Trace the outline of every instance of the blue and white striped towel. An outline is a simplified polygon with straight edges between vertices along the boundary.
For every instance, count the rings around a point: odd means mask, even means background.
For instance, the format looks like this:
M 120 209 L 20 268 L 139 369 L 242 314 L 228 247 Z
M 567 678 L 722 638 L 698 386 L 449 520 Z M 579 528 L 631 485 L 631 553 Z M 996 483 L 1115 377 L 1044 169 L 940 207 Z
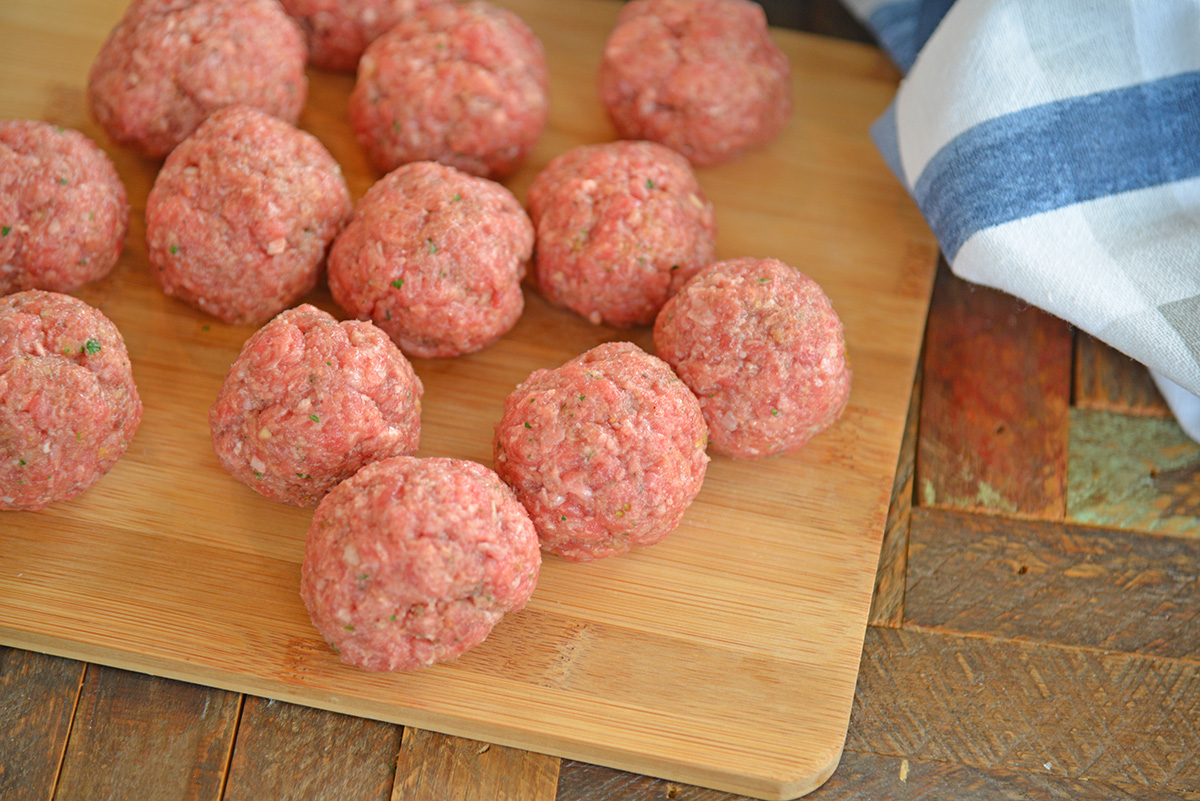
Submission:
M 893 103 L 871 130 L 877 145 L 919 206 L 956 276 L 1010 293 L 1052 313 L 1147 365 L 1185 432 L 1200 441 L 1200 131 L 1200 0 L 844 0 L 848 8 L 869 26 L 905 76 Z

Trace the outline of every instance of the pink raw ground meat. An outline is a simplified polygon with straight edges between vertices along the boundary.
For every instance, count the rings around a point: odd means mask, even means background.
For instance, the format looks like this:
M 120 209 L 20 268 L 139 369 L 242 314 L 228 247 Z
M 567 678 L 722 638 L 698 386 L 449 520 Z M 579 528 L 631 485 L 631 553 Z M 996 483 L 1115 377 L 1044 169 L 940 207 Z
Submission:
M 509 331 L 523 312 L 524 302 L 520 284 L 533 247 L 534 233 L 530 220 L 512 193 L 501 185 L 434 162 L 418 162 L 396 168 L 368 190 L 329 253 L 328 280 L 334 299 L 350 314 L 375 321 L 408 355 L 425 358 L 450 357 L 483 349 Z
M 809 277 L 775 259 L 742 258 L 715 263 L 698 274 L 665 305 L 654 327 L 654 347 L 698 397 L 709 427 L 709 437 L 713 452 L 739 458 L 755 458 L 799 449 L 838 419 L 847 404 L 852 376 L 846 357 L 842 323 L 821 287 Z
M 98 310 L 69 295 L 31 290 L 0 297 L 0 510 L 34 510 L 72 498 L 88 489 L 117 462 L 126 450 L 141 421 L 142 410 L 124 341 L 116 326 Z
M 398 457 L 371 464 L 337 487 L 317 507 L 307 537 L 300 592 L 316 629 L 347 663 L 371 670 L 411 670 L 455 658 L 484 640 L 504 614 L 522 609 L 536 586 L 541 560 L 537 539 L 529 516 L 494 472 L 475 462 L 445 458 Z
M 356 321 L 337 322 L 331 315 L 310 305 L 302 305 L 280 314 L 249 338 L 230 369 L 208 416 L 214 447 L 222 466 L 232 475 L 268 498 L 299 506 L 314 505 L 336 485 L 370 462 L 415 452 L 420 442 L 422 385 L 407 360 L 384 333 L 369 323 Z
M 776 138 L 786 125 L 792 112 L 790 62 L 770 37 L 763 8 L 750 0 L 633 0 L 622 9 L 605 46 L 599 73 L 600 96 L 621 138 L 658 141 L 684 154 L 694 165 L 703 166 L 731 160 L 746 150 L 761 146 Z
M 306 35 L 309 48 L 309 63 L 321 68 L 338 71 L 353 71 L 368 44 L 418 9 L 446 0 L 281 0 L 285 11 L 300 24 Z
M 95 143 L 80 132 L 38 121 L 14 120 L 0 122 L 0 295 L 35 288 L 66 293 L 107 275 L 121 255 L 128 226 L 129 209 L 126 190 L 111 160 Z
M 548 79 L 543 47 L 527 25 L 514 13 L 480 0 L 435 5 L 409 17 L 375 40 L 367 49 L 359 64 L 356 84 L 349 100 L 350 122 L 371 163 L 383 173 L 411 161 L 436 160 L 477 176 L 500 179 L 521 165 L 538 139 L 548 120 Z
M 116 142 L 152 158 L 161 158 L 193 131 L 213 111 L 236 103 L 251 106 L 295 124 L 307 98 L 306 47 L 299 25 L 285 14 L 277 0 L 133 0 L 97 55 L 89 74 L 87 95 L 92 115 Z
M 339 165 L 315 137 L 261 111 L 236 105 L 216 112 L 168 156 L 149 194 L 146 209 L 148 256 L 152 271 L 164 291 L 228 323 L 260 325 L 295 302 L 317 285 L 328 247 L 352 210 L 351 198 Z
M 536 371 L 510 394 L 495 430 L 494 455 L 496 471 L 514 490 L 531 515 L 544 549 L 576 562 L 621 554 L 636 546 L 654 545 L 673 531 L 701 488 L 707 465 L 705 424 L 696 399 L 664 362 L 630 343 L 605 343 L 555 369 Z
M 546 298 L 595 322 L 624 327 L 651 324 L 663 303 L 684 281 L 714 258 L 716 227 L 713 207 L 704 194 L 688 162 L 680 155 L 656 143 L 622 141 L 577 147 L 556 157 L 535 178 L 528 191 L 529 212 L 536 228 L 535 283 Z

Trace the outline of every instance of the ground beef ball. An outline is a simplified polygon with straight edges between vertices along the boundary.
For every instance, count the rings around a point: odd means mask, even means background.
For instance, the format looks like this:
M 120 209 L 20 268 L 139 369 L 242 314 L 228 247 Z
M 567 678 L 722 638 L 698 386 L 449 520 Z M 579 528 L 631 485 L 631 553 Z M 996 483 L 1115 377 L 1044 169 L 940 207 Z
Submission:
M 623 8 L 606 43 L 599 71 L 600 97 L 621 138 L 654 140 L 672 147 L 699 167 L 731 160 L 744 151 L 770 142 L 783 130 L 792 112 L 790 62 L 770 37 L 763 8 L 750 0 L 633 0 Z
M 594 323 L 625 327 L 651 324 L 663 303 L 689 277 L 714 259 L 716 227 L 713 206 L 703 193 L 688 162 L 678 154 L 656 143 L 622 141 L 577 147 L 556 157 L 535 178 L 528 191 L 529 212 L 536 229 L 535 282 L 542 294 L 552 302 L 581 314 Z
M 168 156 L 149 194 L 146 209 L 148 258 L 162 290 L 228 323 L 261 324 L 289 306 L 313 288 L 320 277 L 326 251 L 352 209 L 351 197 L 339 166 L 317 138 L 263 112 L 241 105 L 218 110 Z
M 213 444 L 220 462 L 230 474 L 268 498 L 297 506 L 314 505 L 336 485 L 370 462 L 415 452 L 420 442 L 422 385 L 408 361 L 383 332 L 370 323 L 354 321 L 339 322 L 328 313 L 306 304 L 281 313 L 249 338 L 228 373 L 208 416 Z
M 328 282 L 334 298 L 349 314 L 374 321 L 409 355 L 422 358 L 451 357 L 484 349 L 511 329 L 525 308 L 521 285 L 534 240 L 533 226 L 518 200 L 503 186 L 435 162 L 418 162 L 396 168 L 368 190 L 329 253 Z
M 87 94 L 92 115 L 115 141 L 152 158 L 161 158 L 193 131 L 213 111 L 236 103 L 251 106 L 295 124 L 307 98 L 306 47 L 299 25 L 285 14 L 277 0 L 133 0 L 97 55 L 89 75 Z
M 0 295 L 34 288 L 67 293 L 108 274 L 122 253 L 129 215 L 126 189 L 109 157 L 84 134 L 36 120 L 0 121 Z
M 544 549 L 576 562 L 621 554 L 633 547 L 655 544 L 674 530 L 701 487 L 706 469 L 706 428 L 697 400 L 664 362 L 628 342 L 602 344 L 556 369 L 535 371 L 507 397 L 494 437 L 494 467 L 529 511 Z
M 851 381 L 841 322 L 821 287 L 812 279 L 776 259 L 741 258 L 715 263 L 697 275 L 664 306 L 653 331 L 656 353 L 669 363 L 698 397 L 708 426 L 713 452 L 738 458 L 755 458 L 798 449 L 837 420 L 847 404 Z
M 143 412 L 123 338 L 114 324 L 102 312 L 71 296 L 30 289 L 0 298 L 0 510 L 34 510 L 75 497 L 93 485 L 124 454 L 140 423 Z
M 285 11 L 300 24 L 306 35 L 309 48 L 309 63 L 324 69 L 340 71 L 353 71 L 367 45 L 399 22 L 419 9 L 444 0 L 281 0 Z
M 349 102 L 350 122 L 371 163 L 383 173 L 410 161 L 437 160 L 477 176 L 502 178 L 523 162 L 539 137 L 548 119 L 548 79 L 543 47 L 527 25 L 512 12 L 479 0 L 457 3 L 441 3 L 415 13 L 375 40 L 363 54 Z
M 457 657 L 484 640 L 504 614 L 522 609 L 535 588 L 541 564 L 537 538 L 528 514 L 494 472 L 475 462 L 446 458 L 397 457 L 371 464 L 335 488 L 316 509 L 307 537 L 300 592 L 316 629 L 347 663 L 371 670 L 412 670 Z

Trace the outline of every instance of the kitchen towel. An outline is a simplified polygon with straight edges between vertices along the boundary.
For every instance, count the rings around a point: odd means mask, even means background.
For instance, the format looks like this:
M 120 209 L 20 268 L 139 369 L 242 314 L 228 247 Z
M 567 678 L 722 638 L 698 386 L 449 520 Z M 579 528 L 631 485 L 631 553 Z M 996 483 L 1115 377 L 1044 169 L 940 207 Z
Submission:
M 955 275 L 1005 291 L 1066 320 L 1147 366 L 1187 435 L 1200 438 L 1200 0 L 843 0 L 905 74 L 893 103 L 871 129 L 875 143 L 921 210 Z

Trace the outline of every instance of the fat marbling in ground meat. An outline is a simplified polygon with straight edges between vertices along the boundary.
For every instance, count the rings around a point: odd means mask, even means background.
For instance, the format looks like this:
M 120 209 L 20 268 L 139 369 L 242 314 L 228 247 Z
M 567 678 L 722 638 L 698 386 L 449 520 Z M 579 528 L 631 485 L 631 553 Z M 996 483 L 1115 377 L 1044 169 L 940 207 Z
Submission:
M 259 110 L 235 105 L 215 112 L 167 157 L 147 198 L 146 231 L 151 271 L 164 291 L 228 323 L 259 325 L 300 299 L 316 285 L 323 267 L 326 251 L 352 209 L 350 194 L 339 165 L 316 137 Z
M 307 304 L 283 312 L 249 337 L 230 369 L 208 415 L 213 444 L 221 465 L 236 478 L 270 499 L 298 506 L 311 506 L 369 462 L 415 452 L 419 445 L 423 386 L 405 357 L 380 329 L 365 321 L 338 321 L 329 313 Z
M 301 576 L 301 594 L 316 629 L 347 663 L 373 671 L 417 669 L 457 657 L 482 642 L 506 613 L 522 610 L 535 588 L 542 560 L 536 534 L 526 511 L 493 471 L 472 461 L 444 458 L 397 457 L 371 464 L 335 488 L 316 508 L 307 537 Z
M 0 295 L 34 288 L 65 293 L 108 275 L 121 254 L 128 225 L 129 211 L 126 189 L 108 155 L 83 133 L 38 121 L 0 120 Z
M 71 296 L 29 289 L 0 298 L 0 510 L 34 510 L 75 497 L 92 486 L 125 453 L 142 419 L 142 405 L 135 385 L 126 345 L 117 327 L 97 309 Z
M 632 0 L 622 9 L 606 43 L 599 70 L 600 97 L 611 119 L 622 138 L 655 140 L 679 151 L 698 167 L 733 160 L 745 150 L 762 146 L 776 138 L 786 125 L 793 109 L 790 62 L 770 37 L 763 8 L 750 0 Z
M 306 44 L 298 24 L 284 12 L 277 0 L 133 0 L 102 46 L 93 63 L 88 78 L 87 97 L 91 113 L 114 141 L 151 158 L 161 158 L 193 131 L 213 111 L 236 103 L 251 106 L 295 124 L 307 99 Z
M 368 44 L 418 9 L 446 0 L 281 0 L 284 10 L 299 23 L 305 33 L 309 49 L 309 63 L 323 69 L 338 71 L 354 71 L 363 52 Z
M 673 531 L 700 490 L 706 470 L 706 427 L 696 399 L 663 361 L 624 341 L 600 345 L 555 369 L 535 371 L 507 397 L 494 437 L 494 468 L 514 490 L 534 521 L 543 548 L 575 562 L 623 554 L 633 547 L 655 544 Z
M 411 161 L 435 160 L 485 178 L 503 178 L 523 163 L 547 124 L 549 101 L 547 68 L 542 44 L 524 22 L 512 12 L 480 0 L 433 5 L 405 19 L 370 44 L 359 63 L 356 83 L 349 100 L 350 123 L 373 166 L 384 173 Z
M 525 308 L 521 285 L 534 240 L 533 226 L 516 197 L 504 186 L 435 162 L 418 162 L 400 166 L 373 185 L 359 202 L 352 217 L 330 250 L 327 279 L 336 302 L 351 315 L 375 321 L 410 357 L 450 357 L 481 350 L 511 330 Z
M 852 373 L 847 360 L 842 323 L 819 283 L 779 260 L 747 258 L 716 262 L 694 277 L 663 308 L 653 329 L 655 352 L 668 362 L 698 397 L 709 428 L 709 439 L 713 452 L 738 458 L 756 458 L 799 449 L 838 419 L 847 405 Z
M 651 142 L 619 141 L 576 147 L 554 158 L 535 178 L 528 191 L 529 210 L 536 229 L 535 284 L 546 298 L 595 322 L 622 327 L 651 324 L 663 303 L 684 281 L 714 258 L 716 227 L 714 211 L 686 159 L 668 148 Z

